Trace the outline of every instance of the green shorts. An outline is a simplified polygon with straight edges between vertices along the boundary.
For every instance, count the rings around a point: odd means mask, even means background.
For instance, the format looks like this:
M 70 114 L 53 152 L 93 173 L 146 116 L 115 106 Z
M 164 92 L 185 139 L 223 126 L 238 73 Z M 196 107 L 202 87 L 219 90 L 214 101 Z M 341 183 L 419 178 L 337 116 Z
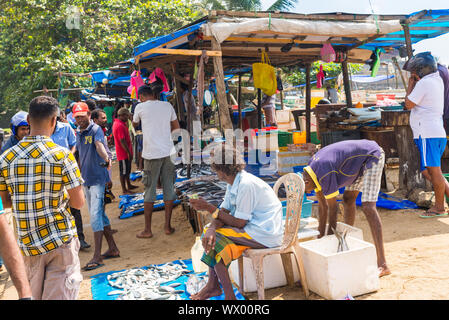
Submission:
M 177 197 L 174 189 L 175 175 L 175 167 L 169 156 L 164 158 L 147 160 L 148 159 L 144 159 L 144 169 L 142 181 L 145 187 L 144 198 L 144 202 L 156 202 L 156 189 L 160 178 L 163 190 L 163 200 L 166 201 L 176 200 Z

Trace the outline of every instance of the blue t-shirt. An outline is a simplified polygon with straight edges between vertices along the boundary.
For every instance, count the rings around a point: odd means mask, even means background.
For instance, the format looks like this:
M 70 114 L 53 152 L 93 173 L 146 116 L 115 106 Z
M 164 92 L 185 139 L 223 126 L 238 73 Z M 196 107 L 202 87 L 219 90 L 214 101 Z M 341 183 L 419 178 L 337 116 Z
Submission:
M 72 147 L 76 145 L 76 138 L 75 133 L 71 126 L 67 123 L 63 123 L 58 121 L 56 125 L 55 132 L 52 134 L 51 139 L 57 144 L 70 150 Z
M 220 207 L 229 210 L 231 215 L 237 218 L 248 221 L 244 228 L 245 232 L 256 241 L 267 247 L 276 247 L 282 244 L 284 230 L 282 222 L 282 205 L 274 191 L 266 182 L 255 176 L 243 170 L 236 175 L 232 186 L 228 184 L 224 200 Z
M 0 199 L 0 215 L 4 213 L 4 212 L 2 201 L 0 197 Z
M 109 181 L 109 176 L 107 168 L 100 166 L 101 163 L 104 163 L 104 159 L 99 155 L 96 149 L 95 141 L 99 141 L 104 144 L 105 138 L 103 131 L 98 125 L 91 121 L 90 124 L 86 130 L 82 131 L 77 130 L 76 141 L 76 145 L 79 152 L 79 162 L 82 176 L 85 182 L 84 186 L 90 186 L 102 184 L 103 185 Z

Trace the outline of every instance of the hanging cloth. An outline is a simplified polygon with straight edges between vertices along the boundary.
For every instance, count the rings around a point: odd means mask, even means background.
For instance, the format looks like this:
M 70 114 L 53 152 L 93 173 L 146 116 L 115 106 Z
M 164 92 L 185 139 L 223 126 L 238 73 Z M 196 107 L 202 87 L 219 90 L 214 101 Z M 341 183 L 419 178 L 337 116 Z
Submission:
M 130 85 L 127 90 L 130 94 L 132 99 L 138 99 L 138 90 L 144 83 L 143 79 L 142 79 L 140 71 L 135 71 L 131 74 Z
M 372 62 L 370 63 L 371 67 L 370 69 L 371 73 L 371 77 L 375 77 L 377 74 L 380 64 L 380 53 L 381 49 L 377 47 L 371 56 Z
M 325 79 L 325 75 L 323 71 L 323 67 L 324 66 L 320 65 L 319 72 L 317 74 L 317 88 L 320 89 L 323 85 L 323 80 Z
M 157 76 L 163 83 L 163 88 L 162 92 L 169 92 L 170 90 L 170 86 L 169 88 L 168 82 L 162 69 L 160 68 L 155 68 L 155 69 L 150 75 L 148 79 L 148 82 L 151 83 L 155 81 Z

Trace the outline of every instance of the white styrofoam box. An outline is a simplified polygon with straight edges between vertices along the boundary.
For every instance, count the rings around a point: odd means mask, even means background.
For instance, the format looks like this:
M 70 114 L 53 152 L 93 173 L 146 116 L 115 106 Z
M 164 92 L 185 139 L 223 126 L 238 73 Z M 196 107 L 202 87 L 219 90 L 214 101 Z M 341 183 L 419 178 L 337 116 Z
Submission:
M 299 243 L 303 261 L 308 285 L 310 290 L 327 299 L 342 299 L 348 294 L 356 296 L 379 290 L 379 279 L 378 275 L 376 249 L 373 244 L 361 240 L 350 236 L 345 237 L 349 250 L 337 253 L 338 244 L 338 240 L 333 234 L 319 239 Z
M 277 122 L 277 128 L 282 131 L 285 131 L 292 130 L 296 129 L 296 125 L 295 121 L 285 122 L 279 122 L 278 118 L 277 120 L 276 118 Z
M 358 239 L 363 240 L 363 232 L 361 229 L 357 228 L 354 227 L 341 222 L 337 222 L 336 231 L 341 232 L 343 232 L 347 230 L 347 236 L 351 236 Z M 327 223 L 326 226 L 326 230 L 327 232 L 328 225 Z
M 264 283 L 265 289 L 268 289 L 287 285 L 287 282 L 280 254 L 273 254 L 265 257 L 263 261 Z M 243 257 L 243 267 L 244 271 L 243 274 L 244 288 L 245 292 L 253 292 L 257 291 L 257 284 L 255 276 L 255 272 L 250 258 Z M 238 260 L 233 260 L 229 267 L 231 279 L 240 287 Z M 316 230 L 304 228 L 299 231 L 298 238 L 303 239 L 314 239 L 318 236 L 318 232 Z M 294 255 L 290 255 L 292 260 L 294 279 L 295 282 L 299 280 L 299 273 Z
M 286 109 L 288 110 L 276 110 L 276 121 L 279 122 L 284 123 L 288 123 L 292 121 L 292 119 L 294 123 L 293 115 L 292 117 L 290 110 Z

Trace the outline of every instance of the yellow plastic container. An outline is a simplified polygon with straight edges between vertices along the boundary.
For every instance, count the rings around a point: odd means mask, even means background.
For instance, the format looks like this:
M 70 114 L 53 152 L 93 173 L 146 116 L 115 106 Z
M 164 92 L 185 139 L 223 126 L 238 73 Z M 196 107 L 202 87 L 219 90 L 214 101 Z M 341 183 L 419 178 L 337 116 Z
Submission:
M 293 134 L 293 143 L 296 144 L 306 143 L 306 132 L 304 131 L 294 131 Z

